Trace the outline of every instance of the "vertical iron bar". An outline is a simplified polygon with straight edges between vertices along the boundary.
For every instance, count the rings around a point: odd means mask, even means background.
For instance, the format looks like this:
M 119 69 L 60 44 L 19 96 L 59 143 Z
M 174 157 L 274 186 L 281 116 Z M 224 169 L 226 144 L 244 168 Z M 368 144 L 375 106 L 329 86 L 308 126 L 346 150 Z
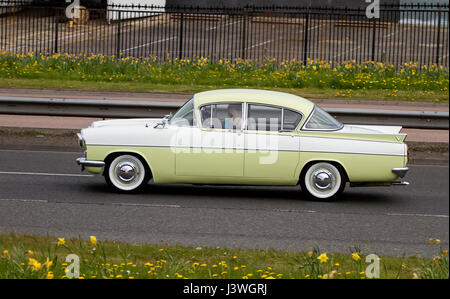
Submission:
M 308 50 L 307 52 L 308 46 L 308 41 L 309 35 L 308 37 L 309 27 L 309 20 L 310 16 L 309 7 L 306 15 L 304 33 L 304 54 L 303 60 L 305 65 L 307 64 L 308 54 Z
M 371 61 L 375 61 L 375 55 L 376 33 L 376 19 L 378 19 L 374 17 L 373 20 L 373 24 L 372 41 L 372 48 Z
M 181 13 L 180 20 L 179 38 L 179 45 L 178 58 L 181 59 L 182 59 L 183 53 L 183 30 L 184 24 L 183 15 L 185 14 Z
M 246 58 L 246 23 L 247 19 L 246 16 L 246 12 L 244 11 L 242 15 L 243 19 L 242 32 L 242 50 L 241 55 L 243 60 L 247 59 Z
M 119 57 L 120 57 L 121 49 L 121 12 L 119 9 L 118 14 L 117 32 L 116 50 L 116 56 Z
M 58 53 L 58 45 L 59 23 L 59 8 L 56 8 L 55 25 L 55 31 L 54 48 L 54 53 Z
M 441 26 L 441 10 L 439 10 L 438 15 L 438 19 L 437 38 L 436 55 L 435 61 L 436 65 L 439 65 L 440 55 L 440 44 Z

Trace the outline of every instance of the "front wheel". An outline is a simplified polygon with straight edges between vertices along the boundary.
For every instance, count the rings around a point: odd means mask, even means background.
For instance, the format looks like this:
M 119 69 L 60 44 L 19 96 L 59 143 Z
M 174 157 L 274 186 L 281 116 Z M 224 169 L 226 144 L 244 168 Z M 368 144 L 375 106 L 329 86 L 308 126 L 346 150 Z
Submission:
M 344 190 L 346 182 L 344 174 L 335 165 L 325 162 L 320 162 L 311 165 L 306 170 L 300 180 L 302 191 L 306 193 L 310 197 L 317 200 L 330 201 L 336 199 L 340 193 Z
M 138 157 L 130 155 L 121 155 L 112 160 L 109 164 L 108 162 L 104 173 L 106 182 L 116 191 L 124 193 L 130 193 L 135 192 L 141 189 L 148 181 L 149 174 L 146 168 L 142 162 Z

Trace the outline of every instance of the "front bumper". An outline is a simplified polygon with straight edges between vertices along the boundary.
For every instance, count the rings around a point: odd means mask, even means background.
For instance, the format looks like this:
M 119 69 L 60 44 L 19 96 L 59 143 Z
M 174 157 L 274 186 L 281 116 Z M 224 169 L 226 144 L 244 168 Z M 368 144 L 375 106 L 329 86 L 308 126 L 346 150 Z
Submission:
M 77 159 L 76 160 L 77 164 L 80 165 L 81 165 L 83 171 L 85 168 L 86 167 L 103 167 L 105 166 L 105 162 L 101 161 L 92 161 L 85 159 L 87 158 L 82 157 Z

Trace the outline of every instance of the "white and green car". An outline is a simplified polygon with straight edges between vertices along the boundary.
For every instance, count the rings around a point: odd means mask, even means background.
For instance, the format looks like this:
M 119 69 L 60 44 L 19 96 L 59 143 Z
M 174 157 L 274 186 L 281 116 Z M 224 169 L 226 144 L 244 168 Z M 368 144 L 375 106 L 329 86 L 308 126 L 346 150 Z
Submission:
M 398 180 L 407 174 L 408 147 L 404 142 L 406 134 L 400 134 L 401 127 L 391 126 L 343 125 L 312 102 L 297 96 L 279 92 L 239 89 L 229 89 L 198 93 L 181 107 L 176 114 L 159 119 L 141 119 L 95 121 L 89 128 L 83 129 L 79 135 L 80 143 L 85 150 L 85 156 L 76 160 L 78 164 L 91 173 L 104 175 L 107 183 L 115 190 L 121 192 L 134 192 L 145 186 L 150 179 L 157 184 L 180 183 L 205 184 L 295 186 L 299 184 L 306 195 L 315 199 L 328 200 L 336 198 L 343 190 L 348 181 L 350 186 L 405 185 L 409 183 Z

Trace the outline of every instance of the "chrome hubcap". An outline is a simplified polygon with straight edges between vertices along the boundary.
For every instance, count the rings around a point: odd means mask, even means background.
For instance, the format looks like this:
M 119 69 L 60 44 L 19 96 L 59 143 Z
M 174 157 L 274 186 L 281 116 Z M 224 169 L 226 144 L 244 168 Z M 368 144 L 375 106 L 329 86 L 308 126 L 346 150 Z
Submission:
M 116 175 L 119 180 L 123 183 L 130 183 L 134 181 L 139 175 L 138 167 L 133 163 L 131 162 L 122 162 L 124 163 L 119 163 L 116 167 Z
M 325 169 L 321 169 L 314 172 L 312 178 L 313 184 L 316 189 L 320 191 L 331 190 L 334 184 L 334 178 L 333 174 L 329 171 Z

